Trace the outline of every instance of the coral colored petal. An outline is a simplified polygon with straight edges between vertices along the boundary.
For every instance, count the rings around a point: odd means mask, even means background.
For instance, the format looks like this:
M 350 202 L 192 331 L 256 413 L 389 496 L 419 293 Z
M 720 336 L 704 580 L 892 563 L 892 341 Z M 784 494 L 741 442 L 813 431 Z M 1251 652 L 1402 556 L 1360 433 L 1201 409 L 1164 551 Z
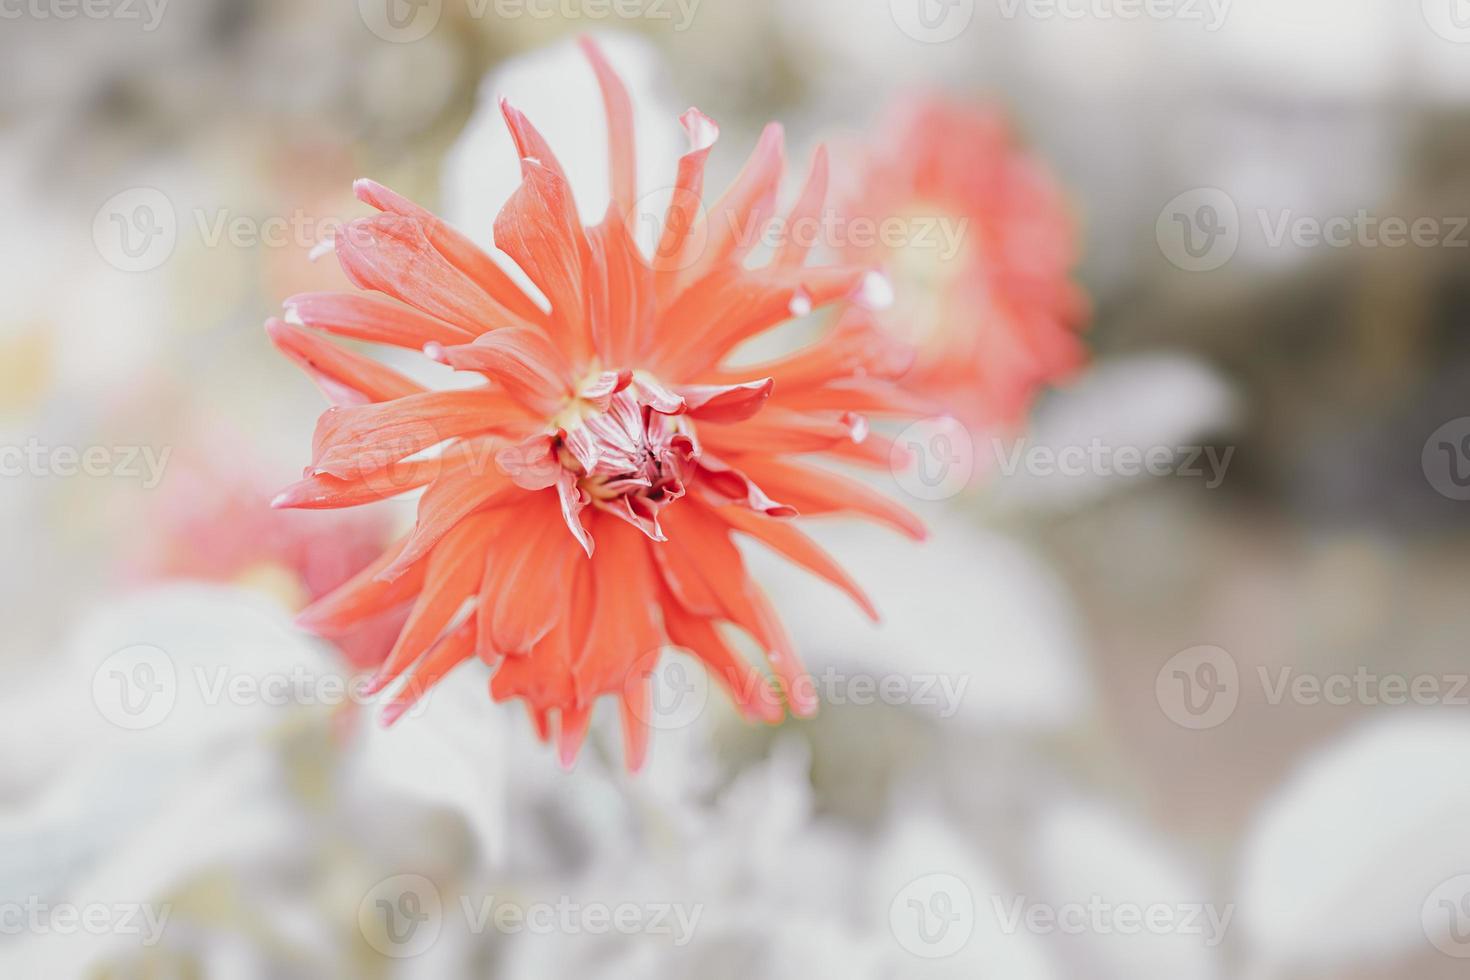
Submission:
M 708 234 L 701 261 L 691 268 L 691 278 L 696 278 L 705 270 L 738 262 L 756 246 L 773 212 L 776 195 L 784 167 L 784 131 L 779 123 L 771 123 L 765 127 L 754 151 L 736 180 L 718 202 L 710 207 L 704 219 Z
M 652 356 L 653 372 L 669 377 L 690 378 L 711 368 L 739 344 L 796 316 L 796 303 L 808 312 L 849 296 L 860 287 L 866 272 L 859 268 L 750 270 L 737 266 L 723 266 L 688 286 L 660 316 L 655 331 L 657 341 Z
M 382 725 L 390 726 L 422 699 L 425 694 L 453 668 L 475 655 L 475 625 L 472 617 L 448 635 L 441 639 L 413 669 L 402 687 L 383 710 Z
M 743 715 L 754 720 L 777 723 L 785 716 L 781 698 L 765 676 L 730 647 L 721 636 L 712 619 L 689 613 L 677 599 L 666 593 L 662 602 L 665 628 L 673 644 L 689 652 L 709 668 L 723 685 Z
M 775 383 L 769 378 L 730 385 L 681 385 L 677 390 L 687 406 L 688 414 L 693 418 L 719 423 L 730 423 L 742 421 L 751 417 L 761 410 L 771 395 Z
M 306 370 L 336 405 L 355 405 L 387 401 L 424 391 L 422 386 L 382 364 L 340 347 L 307 331 L 273 318 L 266 322 L 266 331 L 275 346 Z
M 404 572 L 411 564 L 430 551 L 459 523 L 478 510 L 508 501 L 514 493 L 520 492 L 506 475 L 494 466 L 487 454 L 448 467 L 433 481 L 420 499 L 414 529 L 400 556 L 379 575 L 388 581 Z
M 336 237 L 336 252 L 346 275 L 359 288 L 381 292 L 402 301 L 428 315 L 449 322 L 474 336 L 491 329 L 520 323 L 468 276 L 445 259 L 428 240 L 423 223 L 415 218 L 389 213 L 350 221 Z
M 641 361 L 652 330 L 655 317 L 655 286 L 653 269 L 647 264 L 628 230 L 624 219 L 614 206 L 609 209 L 603 222 L 588 231 L 589 259 L 587 270 L 587 308 L 594 349 L 604 364 L 626 364 Z
M 869 434 L 863 417 L 847 413 L 824 413 L 804 414 L 771 407 L 754 418 L 730 425 L 706 425 L 699 431 L 704 445 L 724 456 L 751 452 L 791 454 L 837 451 L 841 447 L 864 441 Z
M 566 403 L 572 394 L 571 366 L 544 334 L 535 329 L 511 327 L 484 334 L 471 344 L 430 348 L 431 356 L 457 369 L 478 371 L 495 381 L 513 398 L 533 413 L 549 415 Z
M 580 46 L 592 65 L 601 91 L 607 121 L 609 152 L 611 197 L 614 206 L 625 214 L 631 209 L 637 197 L 634 123 L 630 99 L 624 84 L 608 62 L 597 44 L 590 38 L 584 37 L 579 39 Z
M 514 656 L 527 654 L 549 633 L 565 613 L 576 562 L 582 559 L 578 548 L 559 524 L 556 499 L 547 492 L 527 496 L 526 502 L 510 509 L 513 515 L 497 536 L 480 590 L 481 646 L 487 645 L 497 653 Z
M 632 527 L 616 520 L 600 520 L 596 526 L 597 550 L 591 560 L 594 579 L 609 586 L 597 589 L 587 639 L 574 663 L 584 698 L 619 691 L 632 672 L 646 667 L 666 643 L 659 619 L 657 599 L 660 586 L 645 549 L 646 538 Z
M 475 338 L 471 332 L 402 304 L 369 295 L 338 293 L 306 293 L 291 297 L 284 304 L 286 322 L 357 339 L 420 350 L 428 343 L 454 344 L 465 343 Z
M 630 773 L 640 772 L 646 760 L 650 733 L 651 690 L 652 680 L 647 674 L 628 679 L 619 699 L 620 716 L 622 725 L 625 766 Z
M 428 210 L 374 181 L 362 179 L 354 182 L 354 191 L 358 199 L 381 210 L 405 216 L 419 222 L 432 246 L 452 265 L 461 271 L 511 316 L 531 324 L 544 325 L 546 315 L 520 288 L 492 258 L 465 236 Z
M 851 577 L 818 545 L 789 522 L 772 519 L 738 507 L 720 507 L 714 513 L 733 527 L 756 538 L 801 566 L 846 592 L 871 619 L 878 621 L 879 615 L 872 602 Z
M 437 641 L 468 600 L 477 594 L 483 573 L 485 552 L 495 532 L 501 524 L 503 515 L 491 512 L 466 519 L 453 528 L 429 556 L 423 588 L 396 643 L 367 691 L 373 693 L 387 686 Z
M 589 704 L 584 706 L 567 705 L 562 707 L 556 737 L 558 760 L 564 769 L 572 770 L 588 730 L 593 706 Z
M 916 540 L 925 540 L 927 532 L 922 522 L 904 507 L 867 485 L 840 474 L 774 458 L 751 456 L 738 459 L 737 464 L 770 493 L 807 516 L 830 514 L 852 514 L 866 516 Z
M 704 175 L 709 153 L 719 134 L 719 127 L 708 117 L 693 107 L 679 118 L 689 140 L 690 150 L 679 161 L 675 186 L 652 261 L 659 306 L 666 305 L 684 271 L 700 257 L 689 254 L 700 239 L 694 233 L 696 228 L 705 228 L 701 223 Z
M 412 598 L 421 591 L 428 563 L 420 562 L 392 582 L 385 582 L 378 578 L 378 573 L 396 558 L 405 542 L 400 542 L 340 586 L 319 598 L 297 615 L 296 622 L 299 627 L 320 635 L 335 636 L 352 629 L 363 621 L 401 604 Z
M 817 146 L 807 182 L 785 222 L 785 238 L 772 263 L 779 267 L 798 267 L 803 265 L 811 248 L 817 243 L 817 232 L 820 227 L 821 210 L 827 194 L 829 164 L 826 147 Z
M 523 408 L 503 394 L 486 390 L 427 391 L 375 405 L 330 409 L 320 417 L 313 440 L 312 472 L 324 472 L 343 479 L 356 479 L 389 466 L 393 463 L 452 438 L 490 431 L 511 433 L 527 423 Z

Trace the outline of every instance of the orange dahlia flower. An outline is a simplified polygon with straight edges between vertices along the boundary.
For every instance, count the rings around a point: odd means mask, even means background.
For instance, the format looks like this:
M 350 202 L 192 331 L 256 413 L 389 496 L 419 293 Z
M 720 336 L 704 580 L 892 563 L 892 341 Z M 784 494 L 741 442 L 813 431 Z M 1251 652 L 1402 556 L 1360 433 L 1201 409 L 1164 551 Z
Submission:
M 916 348 L 918 360 L 903 381 L 911 390 L 938 398 L 948 411 L 972 428 L 1010 427 L 1021 421 L 1041 388 L 1065 379 L 1085 361 L 1085 351 L 1078 333 L 1088 314 L 1087 300 L 1069 276 L 1077 257 L 1076 229 L 1064 196 L 1044 166 L 1019 148 L 999 111 L 929 94 L 894 105 L 860 158 L 855 186 L 844 207 L 850 227 L 841 244 L 845 259 L 885 269 L 895 288 L 896 303 L 876 318 L 885 331 Z
M 266 327 L 275 344 L 305 367 L 339 403 L 320 418 L 306 476 L 273 501 L 280 507 L 348 507 L 423 487 L 414 529 L 370 568 L 302 613 L 303 626 L 328 634 L 392 607 L 411 604 L 408 620 L 377 676 L 375 690 L 409 675 L 384 716 L 390 722 L 452 667 L 476 655 L 493 667 L 492 698 L 523 698 L 543 740 L 554 736 L 564 764 L 574 760 L 596 698 L 611 694 L 621 705 L 627 765 L 636 770 L 646 754 L 650 674 L 667 645 L 687 649 L 722 682 L 746 717 L 768 721 L 816 710 L 813 688 L 765 594 L 747 575 L 733 535 L 752 537 L 849 593 L 871 615 L 873 606 L 839 566 L 790 521 L 796 514 L 857 513 L 920 538 L 923 529 L 909 513 L 862 484 L 794 458 L 821 453 L 856 464 L 888 465 L 891 446 L 868 430 L 863 414 L 911 415 L 916 401 L 892 382 L 912 361 L 904 349 L 850 319 L 815 344 L 757 368 L 732 368 L 727 358 L 740 343 L 816 306 L 883 291 L 863 267 L 807 268 L 805 248 L 783 247 L 763 267 L 748 268 L 745 260 L 772 214 L 783 165 L 782 130 L 770 125 L 734 185 L 707 212 L 700 204 L 706 161 L 719 130 L 693 108 L 680 119 L 690 140 L 652 260 L 644 257 L 628 231 L 637 193 L 629 95 L 594 44 L 583 42 L 603 95 L 609 131 L 612 202 L 601 224 L 583 227 L 561 165 L 528 119 L 502 100 L 502 111 L 521 158 L 522 183 L 494 222 L 495 242 L 533 283 L 540 296 L 527 295 L 494 260 L 432 214 L 374 182 L 358 181 L 357 195 L 381 213 L 352 221 L 335 238 L 336 255 L 354 285 L 377 294 L 311 294 L 293 297 Z M 383 365 L 330 343 L 314 331 L 411 348 L 480 380 L 468 389 L 428 390 Z M 793 211 L 813 214 L 824 200 L 828 164 L 820 150 Z M 719 628 L 727 623 L 745 632 L 764 650 L 769 676 L 733 650 Z

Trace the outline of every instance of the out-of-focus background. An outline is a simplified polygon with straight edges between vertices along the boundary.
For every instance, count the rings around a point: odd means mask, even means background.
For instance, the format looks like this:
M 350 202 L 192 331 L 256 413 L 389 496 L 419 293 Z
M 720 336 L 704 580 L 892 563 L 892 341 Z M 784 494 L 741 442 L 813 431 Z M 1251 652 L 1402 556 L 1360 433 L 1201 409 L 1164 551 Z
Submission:
M 478 0 L 0 0 L 0 270 L 0 489 L 5 678 L 0 697 L 0 962 L 4 976 L 1425 978 L 1465 976 L 1470 954 L 1470 7 L 1464 0 Z M 380 731 L 341 653 L 292 629 L 289 611 L 363 561 L 414 511 L 403 501 L 360 515 L 262 513 L 264 500 L 299 473 L 322 399 L 260 329 L 286 295 L 345 284 L 333 261 L 308 255 L 335 224 L 363 213 L 350 182 L 371 175 L 484 235 L 516 178 L 514 153 L 495 129 L 494 94 L 511 90 L 571 166 L 601 171 L 594 86 L 566 39 L 596 32 L 628 77 L 652 146 L 679 153 L 674 116 L 693 103 L 722 123 L 710 186 L 732 177 L 765 120 L 783 120 L 796 162 L 819 140 L 858 143 L 890 98 L 917 87 L 1002 106 L 1066 188 L 1083 230 L 1078 274 L 1093 302 L 1089 367 L 1039 402 L 1024 432 L 965 446 L 965 476 L 943 491 L 884 476 L 935 532 L 921 548 L 881 532 L 833 526 L 822 537 L 874 595 L 886 622 L 876 630 L 811 583 L 762 563 L 827 700 L 818 718 L 757 730 L 738 721 L 717 692 L 678 688 L 643 775 L 623 774 L 613 733 L 598 729 L 574 773 L 559 770 L 515 705 L 491 705 L 473 663 L 392 731 Z M 1152 473 L 1122 474 L 1128 452 L 1160 461 Z

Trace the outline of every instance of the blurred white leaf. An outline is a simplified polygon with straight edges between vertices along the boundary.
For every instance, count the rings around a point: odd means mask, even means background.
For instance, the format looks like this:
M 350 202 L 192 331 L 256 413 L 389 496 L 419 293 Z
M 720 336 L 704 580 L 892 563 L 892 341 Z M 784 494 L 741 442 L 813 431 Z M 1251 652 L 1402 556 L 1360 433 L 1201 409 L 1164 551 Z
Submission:
M 1431 950 L 1423 917 L 1424 905 L 1439 884 L 1470 871 L 1470 782 L 1464 775 L 1463 761 L 1470 753 L 1470 721 L 1458 716 L 1408 713 L 1374 721 L 1309 757 L 1261 809 L 1241 849 L 1238 895 L 1240 924 L 1256 958 L 1270 964 L 1342 969 L 1364 958 Z

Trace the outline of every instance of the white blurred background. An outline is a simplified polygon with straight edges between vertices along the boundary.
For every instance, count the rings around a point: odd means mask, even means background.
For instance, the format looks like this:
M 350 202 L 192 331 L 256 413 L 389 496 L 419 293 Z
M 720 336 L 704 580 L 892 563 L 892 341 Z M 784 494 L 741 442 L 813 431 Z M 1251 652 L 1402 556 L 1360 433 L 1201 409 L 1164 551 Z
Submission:
M 6 677 L 0 701 L 0 975 L 11 977 L 542 977 L 1451 978 L 1470 966 L 1470 142 L 1470 5 L 1461 0 L 386 0 L 0 0 L 0 269 L 0 446 Z M 1002 105 L 1067 188 L 1085 231 L 1079 275 L 1094 302 L 1089 368 L 1039 404 L 1024 435 L 1031 447 L 1168 447 L 1179 463 L 1167 477 L 1007 473 L 982 440 L 971 485 L 941 502 L 907 499 L 934 531 L 923 547 L 865 528 L 829 525 L 820 534 L 885 613 L 879 629 L 805 578 L 755 556 L 827 698 L 818 718 L 760 730 L 739 722 L 718 692 L 684 691 L 639 777 L 623 774 L 614 732 L 597 729 L 574 773 L 561 772 L 514 705 L 491 705 L 478 663 L 457 670 L 423 709 L 386 733 L 344 685 L 355 671 L 336 651 L 289 626 L 304 589 L 351 560 L 326 514 L 281 523 L 258 510 L 301 466 L 321 399 L 260 329 L 285 295 L 344 285 L 332 263 L 307 260 L 324 227 L 359 214 L 350 181 L 371 175 L 484 236 L 517 174 L 486 93 L 512 91 L 581 182 L 601 173 L 600 135 L 583 124 L 594 90 L 566 39 L 597 32 L 628 76 L 651 147 L 677 145 L 674 115 L 694 103 L 723 125 L 711 187 L 731 177 L 766 119 L 783 120 L 796 161 L 817 141 L 861 134 L 892 95 L 921 86 Z M 117 711 L 116 671 L 164 695 L 141 714 Z M 361 543 L 413 518 L 410 501 L 349 529 Z M 165 232 L 134 249 L 119 216 Z M 1394 243 L 1391 221 L 1424 234 Z

